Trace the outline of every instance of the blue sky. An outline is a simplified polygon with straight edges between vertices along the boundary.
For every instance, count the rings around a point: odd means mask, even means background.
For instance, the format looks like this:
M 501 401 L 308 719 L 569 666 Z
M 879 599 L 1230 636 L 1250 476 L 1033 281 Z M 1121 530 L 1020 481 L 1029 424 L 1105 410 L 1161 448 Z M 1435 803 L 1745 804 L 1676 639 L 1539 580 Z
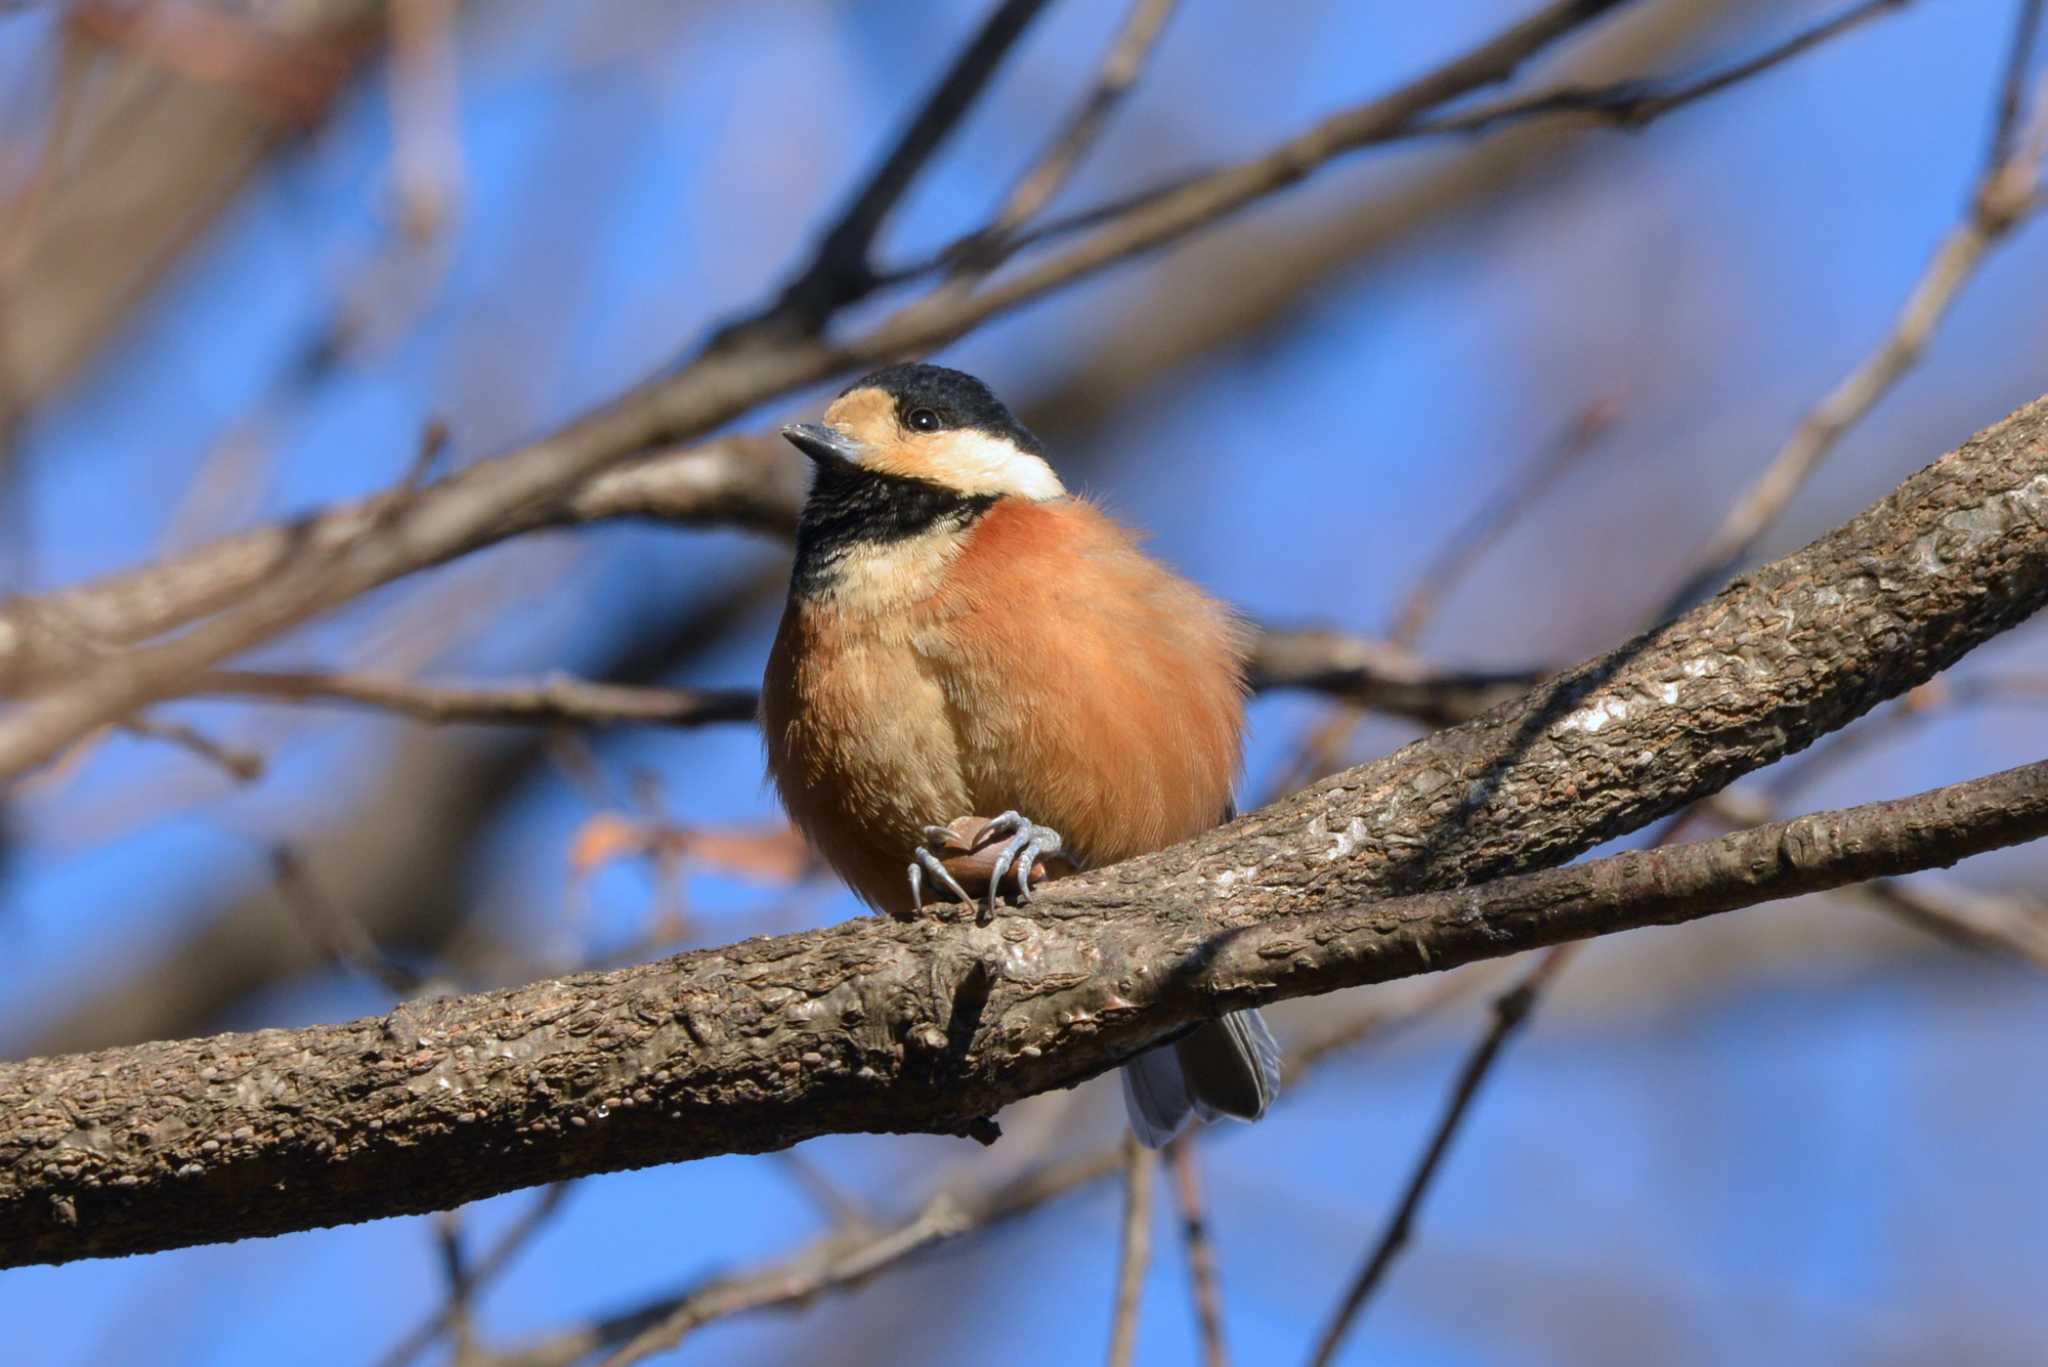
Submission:
M 1378 631 L 1443 530 L 1591 401 L 1617 404 L 1613 431 L 1445 604 L 1423 644 L 1457 664 L 1578 658 L 1619 641 L 1677 580 L 1729 497 L 1882 333 L 1976 174 L 2012 4 L 1923 0 L 1768 76 L 1632 135 L 1588 130 L 1521 180 L 1331 276 L 1270 326 L 1171 374 L 1087 433 L 1088 486 L 1171 562 L 1258 617 Z M 539 432 L 616 391 L 776 284 L 980 12 L 967 4 L 578 5 L 507 0 L 468 14 L 458 44 L 462 209 L 443 254 L 376 299 L 380 337 L 307 386 L 294 365 L 387 244 L 391 126 L 380 74 L 349 95 L 331 124 L 278 160 L 199 243 L 90 370 L 24 433 L 25 510 L 37 534 L 23 590 L 67 582 L 146 558 L 178 527 L 224 528 L 384 487 L 403 472 L 424 418 L 447 417 L 461 462 Z M 1937 946 L 1838 906 L 1799 904 L 1600 946 L 1505 1062 L 1348 1360 L 1432 1363 L 2014 1360 L 2039 1350 L 2048 1207 L 2038 1175 L 2048 1090 L 2031 1086 L 2048 987 L 2021 969 Z M 270 775 L 244 790 L 165 747 L 118 740 L 11 814 L 18 840 L 0 886 L 0 1043 L 16 1054 L 80 991 L 138 968 L 265 878 L 264 845 L 343 818 L 419 732 L 382 719 L 188 704 L 169 712 L 268 751 Z M 406 1220 L 0 1277 L 0 1309 L 21 1362 L 363 1363 L 434 1304 L 442 1289 L 426 1222 Z M 1398 1187 L 1480 1014 L 1476 1006 L 1322 1069 L 1268 1119 L 1207 1149 L 1233 1345 L 1241 1362 L 1297 1361 Z M 1464 0 L 1430 6 L 1299 4 L 1277 25 L 1241 7 L 1184 6 L 1144 81 L 1063 204 L 1249 151 L 1446 57 L 1529 6 Z M 517 676 L 587 665 L 665 607 L 778 562 L 780 548 L 738 535 L 608 526 L 511 545 L 391 589 L 271 650 L 270 660 L 348 662 L 366 638 L 397 640 L 423 674 Z M 691 1340 L 684 1361 L 1063 1361 L 1099 1354 L 1107 1327 L 1117 1195 L 1104 1186 L 801 1313 L 732 1321 Z M 479 1310 L 493 1343 L 792 1249 L 821 1217 L 774 1159 L 732 1158 L 588 1181 Z M 2039 393 L 2048 370 L 2048 229 L 2004 246 L 1974 280 L 1921 366 L 1852 434 L 1762 549 L 1781 554 L 1833 526 L 1958 440 Z M 535 961 L 562 962 L 632 940 L 651 903 L 644 869 L 600 876 L 587 922 L 571 920 L 567 847 L 592 804 L 558 769 L 544 768 L 474 847 L 478 922 Z M 1117 8 L 1056 5 L 890 228 L 889 254 L 908 257 L 985 215 L 1081 84 Z M 1211 246 L 1139 262 L 1005 319 L 942 355 L 1024 404 L 1073 383 L 1081 359 L 1170 315 L 1160 289 Z M 727 827 L 772 820 L 756 737 L 742 729 L 604 736 L 594 753 L 615 785 L 647 772 L 680 822 Z M 2041 718 L 2007 707 L 1932 722 L 1801 796 L 1813 806 L 1907 792 L 2039 756 Z M 1225 230 L 1253 242 L 1392 196 L 1477 146 L 1447 143 L 1351 161 Z M 830 1139 L 805 1153 L 884 1212 L 912 1209 L 932 1178 L 1002 1161 L 940 1140 Z M 791 896 L 706 872 L 688 883 L 700 943 L 854 914 L 829 884 Z M 245 1004 L 234 1024 L 293 1024 L 385 1009 L 377 988 L 335 972 Z M 1670 70 L 1744 54 L 1835 6 L 1738 4 L 1682 47 Z M 1140 1360 L 1190 1360 L 1179 1247 L 1162 1222 Z M 1246 793 L 1271 783 L 1321 709 L 1279 697 L 1255 704 Z M 675 681 L 752 684 L 774 623 L 771 603 Z M 193 508 L 186 492 L 231 439 L 263 458 L 223 508 Z M 1114 1098 L 1092 1087 L 1064 1123 L 1076 1148 L 1115 1133 Z M 2024 627 L 1961 670 L 2039 670 L 2040 633 Z M 2026 886 L 2042 863 L 2023 850 L 1961 870 L 1983 886 Z M 0 17 L 0 60 L 32 63 L 46 16 Z M 479 1242 L 532 1198 L 515 1194 L 470 1212 Z M 1412 734 L 1380 722 L 1363 731 L 1361 757 Z

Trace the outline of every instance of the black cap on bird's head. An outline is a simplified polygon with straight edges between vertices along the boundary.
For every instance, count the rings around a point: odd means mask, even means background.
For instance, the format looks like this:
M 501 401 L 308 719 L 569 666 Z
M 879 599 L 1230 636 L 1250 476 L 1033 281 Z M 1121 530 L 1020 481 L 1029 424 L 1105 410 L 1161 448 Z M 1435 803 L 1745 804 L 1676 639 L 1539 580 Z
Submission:
M 842 400 L 863 390 L 877 390 L 893 399 L 898 422 L 908 431 L 971 430 L 1007 440 L 1022 452 L 1042 457 L 1045 448 L 980 379 L 961 371 L 927 363 L 902 363 L 880 369 L 851 384 L 839 395 Z

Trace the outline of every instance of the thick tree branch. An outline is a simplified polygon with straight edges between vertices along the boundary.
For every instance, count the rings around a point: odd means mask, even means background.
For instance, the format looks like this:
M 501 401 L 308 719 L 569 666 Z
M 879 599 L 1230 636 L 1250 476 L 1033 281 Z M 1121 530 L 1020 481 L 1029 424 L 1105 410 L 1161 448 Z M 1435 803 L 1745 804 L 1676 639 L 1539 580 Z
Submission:
M 0 1066 L 0 1261 L 61 1261 L 424 1210 L 562 1177 L 716 1153 L 774 1149 L 830 1131 L 993 1132 L 986 1118 L 1011 1100 L 1093 1077 L 1163 1036 L 1225 1009 L 1349 986 L 1926 867 L 2039 834 L 2048 824 L 2048 779 L 2032 768 L 1903 801 L 1808 817 L 1711 841 L 1446 891 L 1563 861 L 1789 753 L 1939 670 L 2048 601 L 2048 400 L 1981 434 L 1831 536 L 1740 581 L 1708 605 L 1469 724 L 1424 740 L 1186 844 L 1045 888 L 1029 915 L 1001 915 L 990 925 L 869 920 L 499 993 L 408 1004 L 387 1017 Z

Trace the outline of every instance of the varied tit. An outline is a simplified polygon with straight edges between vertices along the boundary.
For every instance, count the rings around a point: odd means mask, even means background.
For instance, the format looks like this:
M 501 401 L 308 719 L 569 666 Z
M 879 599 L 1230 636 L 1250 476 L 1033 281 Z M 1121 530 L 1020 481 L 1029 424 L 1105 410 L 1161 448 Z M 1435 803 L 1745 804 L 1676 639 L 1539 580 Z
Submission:
M 956 817 L 993 817 L 988 830 L 1001 841 L 988 887 L 991 911 L 1006 874 L 1027 902 L 1034 868 L 1054 854 L 1074 866 L 1105 865 L 1178 842 L 1229 818 L 1243 725 L 1246 633 L 1226 609 L 1140 552 L 1130 533 L 1063 488 L 1038 442 L 978 379 L 951 369 L 912 363 L 874 372 L 838 396 L 821 424 L 790 425 L 783 435 L 815 462 L 815 481 L 800 520 L 790 598 L 767 667 L 761 704 L 770 773 L 793 820 L 859 895 L 879 911 L 909 916 L 938 888 L 970 901 L 942 855 Z M 1203 1025 L 1125 1066 L 1125 1096 L 1137 1136 L 1156 1148 L 1194 1116 L 1260 1117 L 1278 1085 L 1277 1049 L 1257 1014 L 1248 1010 Z

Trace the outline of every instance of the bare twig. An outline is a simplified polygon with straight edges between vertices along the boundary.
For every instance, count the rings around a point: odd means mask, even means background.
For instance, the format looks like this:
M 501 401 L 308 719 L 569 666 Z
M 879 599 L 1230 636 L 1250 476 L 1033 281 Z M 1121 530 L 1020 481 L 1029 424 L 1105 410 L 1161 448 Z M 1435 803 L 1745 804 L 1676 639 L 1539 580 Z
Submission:
M 1171 1141 L 1163 1153 L 1173 1172 L 1176 1201 L 1180 1217 L 1184 1251 L 1188 1267 L 1190 1295 L 1202 1349 L 1204 1367 L 1228 1367 L 1229 1357 L 1225 1337 L 1215 1249 L 1206 1213 L 1192 1136 L 1186 1132 Z
M 1456 724 L 1520 695 L 1548 672 L 1539 670 L 1456 671 L 1430 664 L 1402 648 L 1323 629 L 1266 629 L 1259 634 L 1251 662 L 1251 683 L 1256 690 L 1304 689 L 1344 698 L 1366 708 L 1401 715 L 1432 725 Z
M 1696 80 L 1662 87 L 1642 79 L 1550 90 L 1459 113 L 1410 119 L 1374 140 L 1377 145 L 1454 133 L 1479 133 L 1545 118 L 1578 115 L 1633 129 L 1762 74 L 1885 11 L 1902 8 L 1912 0 L 1862 0 L 1840 14 L 1752 58 Z M 1217 171 L 1184 174 L 1019 231 L 1010 242 L 1013 251 L 1071 237 L 1170 200 Z M 925 257 L 883 272 L 880 284 L 903 284 L 946 268 L 970 247 L 978 234 L 970 233 Z
M 411 970 L 389 958 L 364 931 L 360 923 L 326 898 L 298 853 L 281 844 L 271 850 L 271 866 L 280 894 L 298 919 L 309 939 L 337 962 L 346 965 L 400 999 L 419 991 L 426 980 Z
M 880 1238 L 856 1240 L 850 1247 L 836 1249 L 802 1265 L 780 1270 L 776 1275 L 710 1283 L 661 1315 L 603 1362 L 603 1367 L 626 1367 L 672 1349 L 690 1332 L 715 1319 L 770 1305 L 799 1303 L 821 1293 L 848 1289 L 915 1251 L 955 1236 L 968 1227 L 968 1217 L 955 1200 L 942 1195 L 929 1202 L 917 1217 Z
M 1436 546 L 1395 611 L 1389 642 L 1401 648 L 1413 648 L 1440 603 L 1522 514 L 1535 504 L 1553 483 L 1596 446 L 1618 415 L 1618 403 L 1602 398 L 1584 406 L 1535 459 L 1527 461 L 1492 497 L 1482 502 Z
M 1152 1179 L 1156 1167 L 1155 1154 L 1130 1134 L 1124 1139 L 1124 1198 L 1122 1210 L 1120 1251 L 1113 1304 L 1110 1336 L 1106 1359 L 1110 1367 L 1129 1367 L 1134 1357 L 1144 1284 L 1150 1257 L 1152 1213 Z
M 266 771 L 266 760 L 261 754 L 221 743 L 197 728 L 180 722 L 138 715 L 130 717 L 120 723 L 120 729 L 134 736 L 161 741 L 177 746 L 222 770 L 237 783 L 251 783 L 261 779 Z
M 534 1238 L 557 1213 L 574 1184 L 563 1182 L 547 1185 L 481 1257 L 467 1267 L 467 1288 L 472 1299 L 508 1268 L 516 1255 Z M 378 1367 L 406 1367 L 442 1335 L 455 1328 L 458 1306 L 446 1302 L 400 1341 L 379 1360 Z
M 1963 218 L 1945 234 L 1881 343 L 1804 418 L 1762 474 L 1735 501 L 1698 556 L 1698 566 L 1671 596 L 1659 616 L 1668 618 L 1702 600 L 1732 572 L 1776 521 L 1849 429 L 1862 419 L 1919 360 L 1927 343 L 1987 254 L 2038 207 L 2041 163 L 2048 146 L 2048 82 L 2038 94 L 2034 125 L 2005 158 L 1987 168 L 1974 190 Z
M 463 1363 L 474 1350 L 475 1340 L 472 1306 L 475 1286 L 462 1242 L 461 1211 L 451 1210 L 437 1213 L 431 1220 L 439 1260 L 447 1290 L 444 1304 L 449 1331 L 455 1340 L 455 1363 Z
M 432 723 L 627 725 L 693 726 L 754 720 L 757 695 L 751 690 L 693 690 L 595 683 L 558 675 L 529 683 L 489 684 L 432 683 L 370 676 L 270 671 L 216 671 L 196 679 L 192 693 L 298 703 L 338 703 L 389 711 Z
M 2005 70 L 2000 84 L 1986 164 L 1987 170 L 1992 172 L 2012 159 L 2012 142 L 2018 131 L 2026 80 L 2036 42 L 2043 10 L 2043 0 L 2019 0 L 2015 31 L 2008 45 Z
M 1177 5 L 1177 0 L 1135 0 L 1087 97 L 1071 115 L 1035 163 L 1015 185 L 989 224 L 979 233 L 961 244 L 953 262 L 956 282 L 965 286 L 994 268 L 1013 250 L 1013 233 L 1050 203 L 1094 142 L 1114 110 L 1137 79 Z
M 714 349 L 816 335 L 836 312 L 868 294 L 880 283 L 871 261 L 873 244 L 883 224 L 926 164 L 980 95 L 1024 31 L 1045 7 L 1046 0 L 1000 0 L 904 129 L 887 155 L 862 185 L 825 234 L 807 266 L 766 310 L 722 330 L 712 343 Z
M 1419 1207 L 1467 1111 L 1502 1050 L 1527 1019 L 1537 999 L 1578 946 L 1560 945 L 1542 953 L 1536 964 L 1513 989 L 1495 999 L 1492 1024 L 1467 1057 L 1423 1155 L 1410 1176 L 1392 1216 L 1321 1335 L 1311 1360 L 1315 1367 L 1327 1367 L 1352 1324 L 1400 1251 L 1407 1245 Z
M 328 556 L 298 560 L 230 608 L 165 642 L 139 648 L 86 669 L 65 688 L 0 717 L 0 776 L 14 776 L 60 753 L 84 732 L 180 685 L 223 659 L 394 578 L 497 535 L 507 519 L 555 504 L 588 478 L 656 444 L 689 440 L 768 398 L 858 364 L 909 354 L 954 339 L 987 319 L 1146 249 L 1173 241 L 1293 184 L 1342 155 L 1372 145 L 1422 112 L 1479 86 L 1504 79 L 1529 57 L 1627 0 L 1558 0 L 1459 57 L 1379 99 L 1334 115 L 1265 154 L 1193 181 L 1181 190 L 1113 222 L 1069 249 L 963 300 L 911 304 L 858 340 L 836 348 L 805 339 L 776 345 L 714 345 L 682 369 L 653 377 L 609 405 L 526 447 L 470 467 L 417 493 L 398 516 L 353 538 Z
M 1573 115 L 1595 118 L 1620 127 L 1635 128 L 1764 73 L 1888 11 L 1903 9 L 1912 0 L 1862 0 L 1748 59 L 1695 79 L 1662 85 L 1640 79 L 1590 87 L 1567 87 L 1504 100 L 1476 109 L 1420 121 L 1413 131 L 1418 134 L 1486 131 L 1507 122 L 1552 115 Z

